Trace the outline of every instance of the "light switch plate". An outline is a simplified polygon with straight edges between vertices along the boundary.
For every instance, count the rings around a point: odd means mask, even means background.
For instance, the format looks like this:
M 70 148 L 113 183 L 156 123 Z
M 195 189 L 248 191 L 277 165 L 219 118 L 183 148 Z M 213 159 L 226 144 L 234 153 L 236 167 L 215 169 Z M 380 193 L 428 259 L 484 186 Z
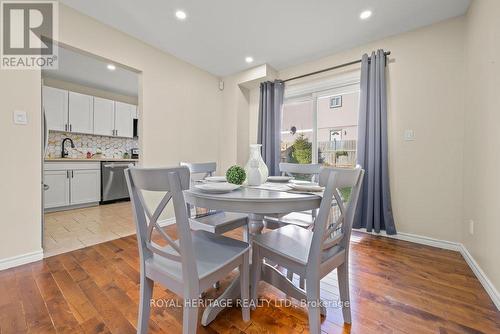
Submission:
M 415 139 L 415 132 L 411 129 L 406 129 L 404 132 L 404 140 L 407 141 L 414 141 Z
M 14 124 L 21 125 L 27 125 L 28 123 L 27 113 L 25 111 L 21 111 L 17 110 L 15 111 L 14 112 Z

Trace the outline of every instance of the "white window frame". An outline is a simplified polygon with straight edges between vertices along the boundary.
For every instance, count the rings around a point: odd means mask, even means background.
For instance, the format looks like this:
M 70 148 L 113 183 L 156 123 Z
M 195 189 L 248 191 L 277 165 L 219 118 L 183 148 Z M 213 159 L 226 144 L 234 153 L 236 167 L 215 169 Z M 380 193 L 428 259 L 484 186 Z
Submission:
M 285 87 L 284 100 L 284 104 L 311 101 L 313 102 L 313 111 L 312 159 L 312 163 L 318 163 L 318 145 L 317 136 L 318 126 L 317 122 L 318 114 L 318 99 L 328 97 L 348 94 L 360 91 L 360 71 L 356 70 L 345 74 L 332 76 L 327 78 L 323 78 L 319 80 L 303 82 Z

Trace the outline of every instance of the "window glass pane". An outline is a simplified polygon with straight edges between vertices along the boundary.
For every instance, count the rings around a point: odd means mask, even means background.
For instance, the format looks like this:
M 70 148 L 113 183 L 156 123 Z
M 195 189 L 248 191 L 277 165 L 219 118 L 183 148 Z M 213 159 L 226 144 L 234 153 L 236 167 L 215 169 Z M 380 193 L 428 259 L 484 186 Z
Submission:
M 319 156 L 318 161 L 328 166 L 343 167 L 354 167 L 356 163 L 356 148 L 358 124 L 359 90 L 354 92 L 331 96 L 326 96 L 318 98 L 317 111 L 317 122 L 318 126 L 317 135 Z
M 312 162 L 312 149 L 313 127 L 313 101 L 312 100 L 295 101 L 285 102 L 283 109 L 283 114 L 281 134 L 281 161 L 295 163 L 308 164 Z

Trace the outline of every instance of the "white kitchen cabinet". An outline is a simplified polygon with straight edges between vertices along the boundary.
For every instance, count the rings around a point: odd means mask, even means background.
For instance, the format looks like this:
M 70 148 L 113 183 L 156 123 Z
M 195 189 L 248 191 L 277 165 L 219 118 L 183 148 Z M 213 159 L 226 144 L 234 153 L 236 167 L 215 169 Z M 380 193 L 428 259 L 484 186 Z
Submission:
M 94 133 L 94 126 L 93 97 L 91 96 L 74 92 L 69 92 L 69 102 L 68 106 L 69 112 L 69 130 L 72 132 L 92 134 Z
M 94 134 L 98 135 L 113 136 L 115 128 L 115 102 L 104 98 L 94 97 Z
M 47 126 L 49 130 L 62 131 L 67 131 L 68 119 L 68 91 L 56 88 L 45 86 L 43 86 L 42 93 L 42 99 L 46 117 L 47 121 Z
M 44 183 L 50 187 L 44 193 L 44 209 L 62 209 L 74 206 L 81 206 L 89 204 L 95 204 L 101 201 L 101 171 L 99 162 L 46 162 L 44 166 Z
M 68 171 L 64 170 L 58 171 L 45 171 L 44 176 L 44 183 L 49 187 L 44 193 L 44 206 L 46 209 L 58 207 L 62 207 L 70 205 L 70 182 L 69 175 Z
M 70 193 L 71 205 L 75 205 L 96 202 L 100 202 L 100 170 L 71 170 Z
M 115 102 L 115 135 L 120 137 L 124 137 L 133 138 L 133 120 L 136 113 L 136 107 L 137 106 L 121 102 Z

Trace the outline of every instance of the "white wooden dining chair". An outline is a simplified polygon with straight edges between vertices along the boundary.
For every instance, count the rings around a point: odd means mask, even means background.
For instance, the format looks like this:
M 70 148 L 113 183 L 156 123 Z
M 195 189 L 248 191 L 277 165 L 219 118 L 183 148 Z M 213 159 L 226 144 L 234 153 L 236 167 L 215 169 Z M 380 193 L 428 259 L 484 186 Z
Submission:
M 243 239 L 248 242 L 248 215 L 239 213 L 217 211 L 207 210 L 203 213 L 197 215 L 195 207 L 195 214 L 190 220 L 191 228 L 195 230 L 203 230 L 218 234 L 222 234 L 240 227 L 244 227 L 243 232 Z M 195 183 L 194 176 L 198 176 L 200 180 L 208 176 L 213 176 L 217 168 L 216 162 L 198 163 L 181 162 L 180 165 L 188 167 L 191 174 L 191 184 Z M 192 209 L 191 205 L 187 204 L 187 209 L 190 216 Z
M 184 298 L 183 323 L 183 334 L 196 334 L 198 317 L 198 296 L 216 282 L 227 276 L 233 270 L 239 266 L 242 300 L 248 299 L 249 290 L 249 247 L 248 243 L 203 231 L 190 231 L 183 191 L 190 188 L 190 173 L 188 167 L 158 168 L 151 169 L 131 167 L 124 171 L 133 207 L 140 258 L 140 300 L 137 333 L 147 333 L 153 287 L 155 281 Z M 175 241 L 158 225 L 158 219 L 171 199 L 173 203 L 179 240 Z M 144 199 L 144 192 L 158 192 L 165 193 L 154 212 L 149 211 Z M 242 307 L 243 321 L 249 321 L 250 317 L 249 308 Z M 152 234 L 155 229 L 161 239 L 162 245 L 152 240 Z
M 325 187 L 318 214 L 315 220 L 313 231 L 293 225 L 288 225 L 264 234 L 254 236 L 252 243 L 253 258 L 252 263 L 252 297 L 255 301 L 257 297 L 257 288 L 260 277 L 263 258 L 267 259 L 278 265 L 288 268 L 306 279 L 305 289 L 308 305 L 310 333 L 315 334 L 320 334 L 320 280 L 336 268 L 338 277 L 340 296 L 344 320 L 347 324 L 351 322 L 351 314 L 349 306 L 349 277 L 348 273 L 349 245 L 353 222 L 364 173 L 362 169 L 348 169 L 322 168 L 319 178 L 319 184 Z M 339 190 L 351 187 L 350 198 L 346 206 Z M 333 205 L 338 206 L 340 213 L 337 219 L 330 219 Z M 289 284 L 294 285 L 289 281 L 285 281 Z

